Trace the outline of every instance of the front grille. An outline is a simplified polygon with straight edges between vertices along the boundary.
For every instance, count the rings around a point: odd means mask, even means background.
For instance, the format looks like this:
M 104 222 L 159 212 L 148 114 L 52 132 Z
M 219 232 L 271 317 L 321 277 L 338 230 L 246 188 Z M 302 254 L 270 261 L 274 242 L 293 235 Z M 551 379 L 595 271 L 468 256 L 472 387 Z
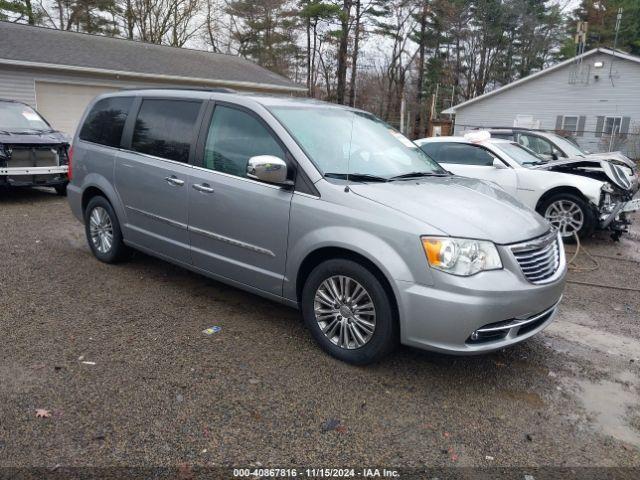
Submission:
M 525 277 L 531 282 L 535 284 L 541 284 L 546 283 L 552 279 L 560 267 L 562 254 L 560 240 L 556 231 L 552 231 L 549 233 L 536 239 L 522 243 L 509 246 L 514 255 Z

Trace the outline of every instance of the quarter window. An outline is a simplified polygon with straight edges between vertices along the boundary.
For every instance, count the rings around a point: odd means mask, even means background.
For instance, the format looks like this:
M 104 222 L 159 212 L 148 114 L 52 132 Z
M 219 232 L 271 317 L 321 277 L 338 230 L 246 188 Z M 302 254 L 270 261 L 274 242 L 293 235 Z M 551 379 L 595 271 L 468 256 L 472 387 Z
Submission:
M 241 177 L 246 177 L 247 165 L 251 157 L 261 155 L 273 155 L 285 160 L 285 152 L 273 136 L 261 122 L 251 114 L 235 108 L 220 105 L 215 108 L 206 141 L 204 155 L 204 167 L 213 170 Z
M 93 107 L 87 117 L 80 131 L 80 139 L 99 144 L 114 147 L 119 147 L 125 123 L 130 109 L 133 102 L 133 97 L 110 97 L 98 101 Z
M 202 102 L 165 99 L 145 99 L 142 103 L 134 128 L 131 150 L 184 163 L 188 163 L 190 147 L 196 128 L 196 122 Z

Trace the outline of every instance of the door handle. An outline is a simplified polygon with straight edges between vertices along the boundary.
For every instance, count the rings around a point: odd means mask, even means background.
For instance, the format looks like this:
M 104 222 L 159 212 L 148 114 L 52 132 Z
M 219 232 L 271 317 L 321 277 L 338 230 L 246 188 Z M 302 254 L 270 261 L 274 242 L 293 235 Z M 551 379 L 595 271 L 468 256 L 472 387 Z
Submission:
M 194 184 L 193 187 L 196 190 L 200 192 L 207 193 L 214 193 L 214 189 L 209 186 L 209 185 L 205 183 L 203 184 Z
M 174 176 L 169 176 L 171 177 L 166 177 L 165 179 L 168 183 L 177 186 L 181 186 L 185 184 L 184 180 L 181 180 L 177 178 Z

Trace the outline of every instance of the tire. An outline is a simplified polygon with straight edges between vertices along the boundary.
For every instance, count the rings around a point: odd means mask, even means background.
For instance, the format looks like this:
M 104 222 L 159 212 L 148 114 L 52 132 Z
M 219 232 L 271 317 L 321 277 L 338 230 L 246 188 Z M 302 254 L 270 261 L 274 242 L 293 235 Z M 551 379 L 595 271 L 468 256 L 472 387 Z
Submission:
M 60 196 L 66 197 L 67 195 L 67 183 L 65 183 L 61 185 L 56 185 L 54 188 L 56 192 L 57 195 Z
M 332 356 L 350 364 L 363 365 L 378 361 L 391 352 L 398 344 L 399 330 L 394 308 L 387 292 L 381 282 L 369 269 L 354 261 L 345 259 L 331 259 L 320 264 L 311 272 L 304 285 L 302 295 L 302 314 L 307 327 L 320 347 Z M 349 279 L 342 282 L 342 291 L 349 293 L 341 298 L 351 299 L 344 303 L 341 309 L 328 305 L 328 300 L 341 297 L 330 292 L 329 283 L 333 279 L 334 287 L 340 291 L 340 277 Z M 316 308 L 326 313 L 318 315 L 319 321 L 316 316 Z M 373 310 L 363 308 L 369 303 L 373 304 Z M 366 293 L 362 296 L 358 286 Z M 350 312 L 348 302 L 354 310 Z M 323 328 L 330 334 L 325 336 Z M 371 332 L 371 322 L 374 326 Z
M 564 240 L 571 242 L 575 241 L 574 232 L 582 239 L 589 237 L 594 233 L 597 222 L 596 216 L 594 210 L 584 198 L 575 194 L 561 192 L 550 196 L 541 203 L 538 209 L 538 213 L 550 221 L 555 228 L 558 228 Z M 563 223 L 562 214 L 566 214 L 565 223 Z
M 85 231 L 90 249 L 96 258 L 105 263 L 117 263 L 127 258 L 129 253 L 129 248 L 123 242 L 121 229 L 116 215 L 109 201 L 105 197 L 99 196 L 95 196 L 89 202 L 84 213 L 85 227 Z M 101 242 L 99 231 L 111 233 L 111 241 L 108 245 L 106 241 Z M 92 235 L 92 229 L 95 234 L 96 235 Z M 92 219 L 92 215 L 97 216 Z

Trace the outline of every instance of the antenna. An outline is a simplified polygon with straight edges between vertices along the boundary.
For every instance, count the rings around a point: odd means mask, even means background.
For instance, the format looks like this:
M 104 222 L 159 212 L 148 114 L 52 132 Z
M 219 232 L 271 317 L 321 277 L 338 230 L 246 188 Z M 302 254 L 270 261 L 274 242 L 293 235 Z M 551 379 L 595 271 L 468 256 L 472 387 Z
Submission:
M 575 46 L 576 44 L 574 67 L 569 76 L 569 83 L 572 84 L 584 83 L 583 66 L 583 56 L 586 47 L 588 28 L 588 22 L 584 21 L 577 21 L 576 34 L 574 38 Z
M 615 33 L 613 49 L 613 55 L 612 59 L 610 63 L 610 69 L 609 76 L 612 80 L 612 69 L 615 58 L 617 44 L 618 38 L 621 22 L 623 11 L 623 7 L 619 7 L 616 18 Z
M 355 119 L 356 114 L 355 111 L 351 110 L 352 117 L 351 126 L 350 138 L 348 154 L 347 161 L 347 168 L 346 181 L 347 183 L 344 190 L 346 192 L 350 192 L 350 161 L 352 145 L 353 138 L 353 134 Z

